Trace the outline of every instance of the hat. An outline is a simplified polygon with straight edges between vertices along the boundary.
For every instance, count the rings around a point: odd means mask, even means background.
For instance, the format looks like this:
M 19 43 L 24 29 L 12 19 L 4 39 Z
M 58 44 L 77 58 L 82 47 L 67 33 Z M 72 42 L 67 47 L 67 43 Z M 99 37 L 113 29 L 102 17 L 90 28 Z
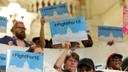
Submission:
M 111 58 L 118 58 L 122 59 L 124 57 L 120 54 L 116 53 L 112 53 L 108 58 L 106 64 L 107 68 Z

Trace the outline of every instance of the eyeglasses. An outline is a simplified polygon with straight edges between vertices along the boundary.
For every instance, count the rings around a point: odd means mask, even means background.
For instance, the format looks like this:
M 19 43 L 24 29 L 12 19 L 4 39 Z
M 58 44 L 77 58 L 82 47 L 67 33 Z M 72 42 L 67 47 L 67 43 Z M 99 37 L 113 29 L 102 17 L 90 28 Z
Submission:
M 15 27 L 21 29 L 26 30 L 26 28 L 24 27 Z

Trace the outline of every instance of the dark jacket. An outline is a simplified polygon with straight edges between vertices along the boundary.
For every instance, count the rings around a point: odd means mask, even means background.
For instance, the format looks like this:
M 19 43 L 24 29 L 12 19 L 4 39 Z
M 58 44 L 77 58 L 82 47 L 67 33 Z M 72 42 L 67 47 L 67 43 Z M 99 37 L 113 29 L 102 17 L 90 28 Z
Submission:
M 5 36 L 2 38 L 0 38 L 0 43 L 4 44 L 8 44 L 9 41 L 12 41 L 14 45 L 16 45 L 17 46 L 16 42 L 16 38 L 14 38 L 9 36 Z M 30 46 L 29 43 L 27 43 L 24 39 L 25 47 L 29 47 Z

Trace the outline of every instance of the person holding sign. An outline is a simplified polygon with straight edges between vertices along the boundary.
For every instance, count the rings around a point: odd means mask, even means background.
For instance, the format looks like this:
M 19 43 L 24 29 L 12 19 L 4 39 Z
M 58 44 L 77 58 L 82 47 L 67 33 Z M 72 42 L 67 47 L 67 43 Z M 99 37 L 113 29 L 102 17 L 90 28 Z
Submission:
M 71 54 L 69 56 L 68 53 L 70 49 L 69 50 L 70 46 L 70 43 L 66 43 L 65 46 L 65 48 L 62 54 L 61 55 L 57 60 L 54 66 L 55 69 L 59 72 L 76 72 L 77 70 L 77 65 L 79 61 L 79 55 L 77 53 L 73 52 L 69 53 Z M 61 68 L 63 64 L 64 64 L 63 68 Z
M 27 51 L 29 52 L 42 53 L 44 52 L 42 48 L 44 48 L 46 44 L 45 45 L 44 32 L 44 26 L 45 22 L 44 17 L 41 17 L 40 21 L 41 23 L 40 36 L 41 37 L 37 37 L 33 38 L 33 43 L 34 41 L 35 45 L 31 45 L 29 49 Z
M 45 20 L 43 16 L 42 16 L 40 21 L 41 23 L 40 38 L 39 36 L 37 40 L 39 40 L 38 45 L 39 46 L 43 47 L 43 48 L 47 47 L 45 48 L 49 47 L 56 48 L 61 48 L 62 46 L 62 44 L 54 44 L 53 46 L 52 41 L 52 39 L 50 39 L 50 41 L 45 40 L 44 32 L 44 28 Z

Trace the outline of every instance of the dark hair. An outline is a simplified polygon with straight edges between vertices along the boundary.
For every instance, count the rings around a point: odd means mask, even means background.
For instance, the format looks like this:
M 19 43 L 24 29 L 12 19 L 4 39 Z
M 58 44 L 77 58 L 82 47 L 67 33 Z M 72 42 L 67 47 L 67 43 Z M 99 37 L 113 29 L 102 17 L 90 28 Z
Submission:
M 40 38 L 39 37 L 35 37 L 31 40 L 35 43 L 36 43 L 36 40 L 40 40 Z
M 71 57 L 72 57 L 76 60 L 77 60 L 78 63 L 79 61 L 79 55 L 77 53 L 73 52 L 69 55 L 67 55 L 64 61 L 64 63 Z
M 116 53 L 112 53 L 108 58 L 106 64 L 106 68 L 108 68 L 110 63 L 111 58 L 118 58 L 122 59 L 124 57 L 120 54 Z
M 45 39 L 45 48 L 55 48 L 52 46 L 54 46 L 51 38 L 50 40 L 46 39 Z M 61 44 L 55 44 L 58 45 L 63 45 Z
M 93 60 L 89 58 L 84 58 L 80 60 L 77 67 L 78 68 L 78 72 L 80 71 L 83 66 L 85 66 L 88 72 L 89 71 L 92 69 L 95 71 L 95 69 L 94 65 L 95 67 Z
M 45 39 L 45 48 L 52 48 L 51 44 L 52 46 L 52 40 L 50 39 L 51 40 Z M 41 39 L 39 38 L 41 37 L 35 37 L 31 40 L 36 44 L 36 41 Z
M 49 40 L 45 39 L 45 48 L 52 48 L 51 44 L 52 46 L 52 39 Z

